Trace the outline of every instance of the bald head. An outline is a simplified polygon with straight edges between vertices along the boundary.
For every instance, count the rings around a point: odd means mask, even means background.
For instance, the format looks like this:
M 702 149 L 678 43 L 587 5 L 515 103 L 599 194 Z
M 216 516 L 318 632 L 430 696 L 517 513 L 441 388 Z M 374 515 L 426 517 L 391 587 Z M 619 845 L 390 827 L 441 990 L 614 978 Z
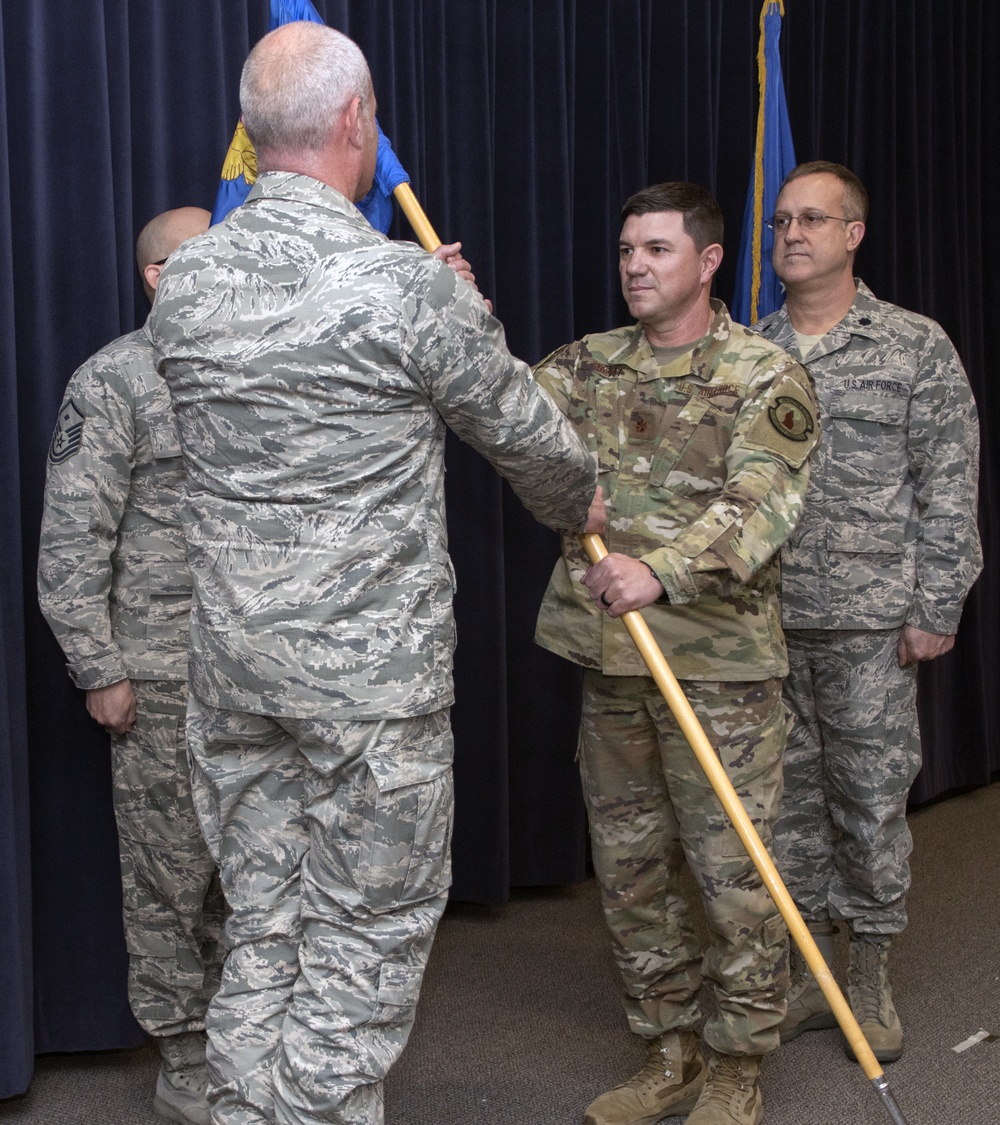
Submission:
M 260 171 L 304 171 L 360 121 L 362 134 L 374 122 L 374 98 L 369 70 L 362 51 L 351 39 L 332 28 L 311 22 L 294 22 L 279 27 L 261 39 L 248 56 L 241 76 L 240 103 L 246 130 L 255 147 Z
M 182 207 L 162 213 L 150 221 L 141 231 L 136 244 L 136 261 L 147 297 L 152 302 L 162 266 L 165 260 L 187 239 L 207 231 L 211 218 L 210 211 L 197 207 Z

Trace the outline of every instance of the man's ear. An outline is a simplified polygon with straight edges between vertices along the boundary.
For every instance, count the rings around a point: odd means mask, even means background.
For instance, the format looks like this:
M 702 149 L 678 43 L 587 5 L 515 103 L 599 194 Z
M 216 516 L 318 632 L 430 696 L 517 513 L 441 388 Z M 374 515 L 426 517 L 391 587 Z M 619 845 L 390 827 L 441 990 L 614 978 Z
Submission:
M 718 244 L 711 244 L 702 251 L 701 258 L 701 274 L 702 282 L 710 282 L 720 265 L 723 257 L 723 247 Z
M 159 277 L 163 268 L 162 264 L 151 264 L 144 267 L 142 275 L 149 288 L 155 292 L 157 288 Z
M 852 252 L 856 251 L 864 237 L 866 230 L 865 223 L 859 220 L 854 220 L 849 224 L 847 238 L 847 247 L 848 251 Z
M 362 109 L 362 98 L 356 95 L 342 112 L 346 135 L 353 147 L 362 148 L 364 143 L 364 123 Z

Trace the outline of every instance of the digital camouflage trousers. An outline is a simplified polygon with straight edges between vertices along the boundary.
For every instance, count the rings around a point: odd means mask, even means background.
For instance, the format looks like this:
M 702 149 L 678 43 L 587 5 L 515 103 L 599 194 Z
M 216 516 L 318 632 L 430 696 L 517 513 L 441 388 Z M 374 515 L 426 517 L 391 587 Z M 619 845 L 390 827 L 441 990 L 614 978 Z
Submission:
M 157 1037 L 203 1029 L 207 1005 L 218 987 L 222 958 L 221 936 L 224 917 L 224 902 L 213 860 L 203 838 L 193 804 L 184 728 L 187 688 L 183 682 L 133 681 L 137 719 L 129 735 L 112 737 L 113 802 L 118 830 L 122 878 L 124 927 L 129 958 L 128 992 L 131 1009 L 144 1030 Z
M 411 719 L 341 722 L 271 717 L 216 709 L 192 697 L 188 720 L 197 807 L 232 911 L 227 927 L 227 955 L 221 987 L 207 1015 L 209 1100 L 216 1125 L 268 1122 L 302 1125 L 376 1125 L 383 1120 L 382 1081 L 407 1040 L 432 939 L 445 905 L 450 878 L 449 850 L 453 808 L 452 739 L 447 710 Z
M 790 671 L 782 691 L 794 717 L 785 758 L 785 795 L 775 831 L 775 853 L 782 876 L 805 919 L 848 919 L 853 932 L 888 935 L 900 932 L 906 927 L 905 897 L 910 884 L 909 855 L 913 846 L 905 815 L 908 793 L 920 767 L 921 755 L 916 706 L 916 669 L 911 665 L 900 669 L 896 653 L 900 629 L 872 631 L 792 630 L 786 632 Z

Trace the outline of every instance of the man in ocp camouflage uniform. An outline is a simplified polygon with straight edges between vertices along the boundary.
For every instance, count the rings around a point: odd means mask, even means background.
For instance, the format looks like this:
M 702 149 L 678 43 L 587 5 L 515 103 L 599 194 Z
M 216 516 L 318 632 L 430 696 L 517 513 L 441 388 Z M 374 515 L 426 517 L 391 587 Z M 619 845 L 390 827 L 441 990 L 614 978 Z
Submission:
M 163 1059 L 154 1100 L 155 1112 L 174 1121 L 207 1125 L 204 1017 L 218 982 L 222 957 L 220 939 L 224 906 L 213 861 L 198 826 L 191 795 L 184 728 L 187 693 L 187 650 L 191 587 L 180 520 L 184 475 L 167 388 L 156 372 L 148 325 L 105 346 L 74 373 L 67 387 L 49 452 L 38 568 L 39 604 L 67 658 L 70 677 L 86 694 L 87 711 L 112 734 L 113 799 L 120 841 L 124 924 L 129 957 L 128 995 L 132 1011 L 143 1028 L 154 1037 Z M 187 238 L 206 231 L 210 214 L 201 208 L 180 208 L 154 218 L 139 235 L 136 260 L 150 301 L 165 259 Z
M 364 56 L 346 36 L 314 23 L 291 23 L 264 37 L 246 60 L 240 105 L 263 172 L 243 206 L 175 256 L 164 274 L 152 320 L 153 337 L 176 412 L 190 490 L 184 518 L 194 585 L 189 723 L 199 809 L 232 909 L 223 982 L 208 1016 L 213 1121 L 244 1124 L 263 1121 L 372 1125 L 383 1120 L 382 1080 L 407 1039 L 428 953 L 450 880 L 453 575 L 447 552 L 443 490 L 446 424 L 496 466 L 534 514 L 554 529 L 604 529 L 594 464 L 579 438 L 504 345 L 502 331 L 470 284 L 412 244 L 390 242 L 370 227 L 353 205 L 371 186 L 377 147 L 374 94 Z
M 848 1000 L 878 1060 L 891 1062 L 902 1053 L 903 1035 L 887 975 L 890 940 L 905 928 L 911 840 L 905 817 L 907 796 L 921 761 L 916 706 L 916 663 L 937 657 L 953 647 L 963 602 L 983 563 L 977 528 L 978 426 L 971 389 L 954 347 L 935 321 L 877 299 L 854 275 L 854 258 L 864 234 L 869 201 L 859 178 L 839 164 L 812 161 L 790 172 L 775 204 L 773 264 L 787 291 L 784 307 L 754 326 L 763 336 L 802 358 L 816 382 L 825 431 L 814 461 L 805 515 L 782 554 L 783 612 L 791 666 L 784 693 L 795 719 L 786 755 L 784 804 L 775 832 L 776 855 L 786 883 L 828 961 L 833 953 L 834 919 L 850 926 Z M 783 1041 L 806 1030 L 835 1026 L 834 1018 L 804 962 L 796 956 Z
M 810 453 L 818 437 L 817 412 L 809 377 L 789 356 L 735 324 L 709 290 L 722 256 L 723 221 L 716 201 L 696 184 L 654 185 L 625 202 L 620 247 L 620 283 L 636 325 L 584 338 L 553 353 L 535 373 L 595 454 L 607 503 L 609 556 L 591 568 L 577 538 L 567 535 L 538 618 L 538 642 L 585 667 L 580 767 L 589 811 L 594 864 L 626 994 L 625 1007 L 632 1032 L 648 1041 L 648 1061 L 632 1079 L 597 1098 L 586 1111 L 586 1125 L 644 1125 L 691 1111 L 689 1125 L 756 1125 L 763 1112 L 758 1080 L 760 1057 L 777 1046 L 787 980 L 787 933 L 769 895 L 619 618 L 625 611 L 641 609 L 766 845 L 779 802 L 786 721 L 779 688 L 787 666 L 779 619 L 777 551 L 801 516 Z M 713 937 L 703 962 L 681 887 L 680 872 L 685 857 L 699 885 Z M 705 1024 L 704 1038 L 711 1050 L 707 1074 L 695 1033 L 702 973 L 711 981 L 718 1007 Z

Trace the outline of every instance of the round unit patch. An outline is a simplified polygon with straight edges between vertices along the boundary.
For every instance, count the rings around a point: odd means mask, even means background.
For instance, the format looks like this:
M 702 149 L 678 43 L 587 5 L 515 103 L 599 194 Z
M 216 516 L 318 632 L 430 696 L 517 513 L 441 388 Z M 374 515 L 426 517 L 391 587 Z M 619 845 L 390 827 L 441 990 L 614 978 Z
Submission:
M 807 441 L 815 427 L 813 417 L 805 405 L 793 398 L 781 395 L 768 410 L 768 417 L 775 430 L 788 440 L 799 442 Z

